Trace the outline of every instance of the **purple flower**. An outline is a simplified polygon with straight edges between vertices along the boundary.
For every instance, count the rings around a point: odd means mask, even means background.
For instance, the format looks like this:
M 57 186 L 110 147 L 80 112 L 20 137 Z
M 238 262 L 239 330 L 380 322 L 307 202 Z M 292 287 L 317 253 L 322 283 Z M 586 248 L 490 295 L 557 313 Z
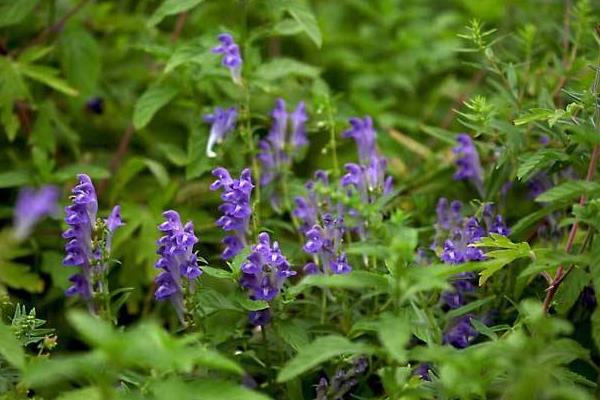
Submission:
M 193 250 L 193 246 L 198 240 L 194 233 L 193 224 L 188 221 L 184 226 L 177 211 L 170 210 L 163 213 L 165 221 L 157 227 L 164 235 L 157 241 L 158 247 L 157 253 L 160 256 L 155 266 L 163 271 L 155 279 L 157 287 L 155 294 L 156 300 L 171 300 L 179 317 L 183 321 L 185 310 L 183 299 L 185 292 L 193 292 L 195 288 L 194 282 L 202 273 L 198 263 L 197 257 Z
M 86 109 L 90 112 L 94 114 L 100 115 L 103 114 L 104 110 L 104 99 L 100 97 L 96 96 L 88 99 L 85 104 Z
M 326 377 L 322 377 L 316 387 L 316 400 L 339 399 L 347 398 L 346 396 L 358 383 L 359 377 L 367 371 L 368 365 L 368 360 L 364 357 L 359 357 L 353 361 L 352 365 L 345 369 L 341 368 L 336 370 L 333 377 L 328 381 Z
M 297 156 L 302 148 L 308 144 L 305 124 L 308 119 L 303 101 L 299 103 L 295 111 L 290 115 L 286 110 L 286 105 L 284 100 L 280 98 L 276 100 L 275 108 L 271 111 L 272 123 L 271 128 L 266 137 L 259 142 L 259 152 L 257 157 L 261 164 L 262 170 L 260 182 L 261 186 L 266 186 L 275 181 L 278 182 L 284 178 L 291 165 L 293 158 Z M 274 195 L 271 200 L 273 207 L 278 209 L 278 196 Z M 291 125 L 291 133 L 288 126 Z
M 225 246 L 222 256 L 225 260 L 231 259 L 242 251 L 246 243 L 246 235 L 251 214 L 250 198 L 253 187 L 250 170 L 246 168 L 242 172 L 239 179 L 232 179 L 230 173 L 224 168 L 220 167 L 213 170 L 212 173 L 217 179 L 210 187 L 211 190 L 221 189 L 223 192 L 221 196 L 223 203 L 218 209 L 224 214 L 217 220 L 216 225 L 226 231 L 233 231 L 234 234 L 224 238 L 222 242 Z
M 459 134 L 457 137 L 457 145 L 453 149 L 454 154 L 458 156 L 456 160 L 457 171 L 454 175 L 454 180 L 470 180 L 476 187 L 481 194 L 483 191 L 483 172 L 477 150 L 470 136 L 466 134 Z
M 272 243 L 268 234 L 263 232 L 258 235 L 258 243 L 252 247 L 252 252 L 241 266 L 242 276 L 240 280 L 241 286 L 249 291 L 249 295 L 252 300 L 261 300 L 271 302 L 275 298 L 282 288 L 285 281 L 290 277 L 296 275 L 285 257 L 282 253 L 277 242 Z M 255 314 L 253 320 L 260 320 Z
M 214 145 L 222 143 L 227 133 L 231 132 L 235 127 L 237 116 L 237 111 L 235 107 L 225 109 L 218 107 L 216 107 L 213 113 L 204 116 L 204 121 L 211 124 L 211 128 L 206 150 L 207 157 L 213 158 L 217 155 L 213 150 Z
M 115 206 L 110 215 L 106 220 L 97 219 L 98 203 L 95 188 L 88 175 L 78 174 L 79 183 L 72 189 L 71 204 L 65 208 L 66 214 L 65 221 L 69 227 L 62 235 L 67 241 L 65 248 L 66 255 L 63 261 L 63 265 L 77 267 L 81 270 L 69 278 L 73 285 L 64 292 L 68 296 L 78 295 L 87 301 L 88 305 L 93 312 L 97 311 L 92 304 L 92 298 L 97 294 L 107 295 L 106 274 L 110 257 L 111 241 L 115 231 L 123 224 L 120 214 L 120 206 Z
M 221 54 L 222 56 L 222 65 L 229 69 L 234 83 L 242 85 L 241 73 L 241 69 L 243 62 L 238 45 L 234 41 L 232 35 L 228 33 L 223 33 L 217 36 L 220 44 L 212 49 L 212 53 Z
M 78 174 L 79 184 L 72 189 L 72 204 L 65 208 L 66 213 L 65 222 L 70 226 L 63 234 L 63 238 L 67 239 L 66 249 L 66 256 L 63 261 L 63 265 L 79 267 L 82 271 L 69 279 L 74 283 L 66 292 L 67 296 L 79 295 L 88 301 L 93 291 L 91 285 L 93 272 L 91 267 L 95 262 L 96 258 L 93 246 L 92 239 L 96 221 L 96 216 L 98 205 L 95 189 L 89 175 Z
M 539 172 L 534 176 L 527 182 L 527 186 L 529 190 L 529 198 L 534 199 L 554 186 L 550 176 L 544 172 Z
M 413 373 L 413 375 L 418 376 L 423 380 L 430 381 L 431 381 L 431 368 L 430 364 L 426 363 L 420 363 L 414 368 Z
M 359 158 L 359 164 L 349 163 L 345 165 L 346 174 L 341 179 L 341 186 L 349 188 L 354 188 L 359 194 L 363 202 L 370 203 L 374 202 L 379 194 L 387 194 L 391 192 L 392 188 L 392 181 L 391 177 L 385 175 L 387 164 L 386 159 L 380 155 L 376 149 L 376 133 L 373 128 L 372 119 L 368 116 L 363 119 L 357 118 L 352 118 L 349 120 L 351 128 L 343 133 L 343 138 L 351 138 L 356 142 Z
M 17 240 L 22 240 L 29 236 L 35 225 L 42 219 L 47 216 L 56 216 L 59 211 L 58 204 L 59 190 L 56 186 L 46 185 L 37 190 L 30 187 L 25 187 L 20 190 L 15 204 L 13 225 L 14 229 L 14 235 Z
M 478 331 L 470 323 L 472 316 L 466 315 L 456 319 L 450 328 L 443 334 L 443 343 L 451 345 L 456 348 L 461 349 L 466 348 L 478 335 Z
M 249 313 L 249 321 L 251 325 L 256 326 L 263 326 L 268 324 L 271 320 L 272 315 L 271 314 L 270 308 L 266 308 L 266 309 L 255 311 Z

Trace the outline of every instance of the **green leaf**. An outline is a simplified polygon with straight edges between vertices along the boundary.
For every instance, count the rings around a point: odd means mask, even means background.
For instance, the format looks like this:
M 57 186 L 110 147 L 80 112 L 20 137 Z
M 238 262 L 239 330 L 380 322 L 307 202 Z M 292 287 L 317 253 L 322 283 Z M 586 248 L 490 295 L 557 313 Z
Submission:
M 0 0 L 0 28 L 20 23 L 25 17 L 30 14 L 37 4 L 39 0 Z
M 104 357 L 98 352 L 94 352 L 79 355 L 65 356 L 49 359 L 36 358 L 29 363 L 23 374 L 23 380 L 29 387 L 35 387 L 46 388 L 56 383 L 79 378 L 85 376 L 90 376 L 106 369 L 106 365 Z
M 169 180 L 169 176 L 167 171 L 163 165 L 156 161 L 146 158 L 145 157 L 144 162 L 147 167 L 154 176 L 160 185 L 164 187 L 168 186 Z
M 16 289 L 23 289 L 32 293 L 39 293 L 43 291 L 44 287 L 44 281 L 35 273 L 31 272 L 29 266 L 22 264 L 8 262 L 0 260 L 0 282 L 1 282 L 10 287 Z
M 316 67 L 307 64 L 290 58 L 277 58 L 269 62 L 260 65 L 256 71 L 256 77 L 260 79 L 269 80 L 275 80 L 291 76 L 305 77 L 313 79 L 319 76 L 320 70 Z
M 521 165 L 520 163 L 517 173 L 518 180 L 528 180 L 537 172 L 548 167 L 557 161 L 564 161 L 568 159 L 568 156 L 562 151 L 551 149 L 542 149 L 537 152 L 532 154 L 521 156 Z
M 302 2 L 294 0 L 282 0 L 279 2 L 281 7 L 285 9 L 302 28 L 304 31 L 319 48 L 322 46 L 322 36 L 316 18 L 310 9 Z
M 592 315 L 591 320 L 592 326 L 591 331 L 592 337 L 596 346 L 596 349 L 600 349 L 600 307 L 596 307 Z
M 322 287 L 359 290 L 370 288 L 377 289 L 381 291 L 386 291 L 389 287 L 387 278 L 381 275 L 365 271 L 354 271 L 348 274 L 334 275 L 310 275 L 301 280 L 298 284 L 288 290 L 292 294 L 298 294 L 307 288 L 317 286 Z
M 561 315 L 566 315 L 575 303 L 583 290 L 590 282 L 591 278 L 589 274 L 580 268 L 574 268 L 562 282 L 556 294 L 555 300 L 556 304 L 555 309 Z
M 56 400 L 100 400 L 103 398 L 102 393 L 100 389 L 96 387 L 85 387 L 87 388 L 78 389 L 66 392 L 57 397 Z
M 186 179 L 189 180 L 198 178 L 211 169 L 214 161 L 206 155 L 206 147 L 208 138 L 208 134 L 197 125 L 195 125 L 190 128 L 190 135 L 188 141 L 188 163 L 186 167 Z
M 316 366 L 334 357 L 342 355 L 349 355 L 370 354 L 374 351 L 371 347 L 360 343 L 354 343 L 344 337 L 340 336 L 331 335 L 318 338 L 308 345 L 300 349 L 297 355 L 286 363 L 280 371 L 277 378 L 277 382 L 285 382 L 298 376 Z
M 44 84 L 56 90 L 69 96 L 76 96 L 79 94 L 77 90 L 71 87 L 64 81 L 58 77 L 58 70 L 50 67 L 37 65 L 19 64 L 18 68 L 22 74 L 34 80 Z
M 554 110 L 538 108 L 534 108 L 529 111 L 529 113 L 521 117 L 514 120 L 514 124 L 518 126 L 526 124 L 535 121 L 546 120 L 554 114 Z
M 177 49 L 168 60 L 164 69 L 164 73 L 169 73 L 181 65 L 191 63 L 199 65 L 204 65 L 215 55 L 208 51 L 207 47 L 201 43 L 188 43 L 177 48 Z
M 13 333 L 11 328 L 0 321 L 0 355 L 13 366 L 22 370 L 25 366 L 25 354 L 22 345 Z
M 174 98 L 178 93 L 178 89 L 166 83 L 162 82 L 153 85 L 148 88 L 137 101 L 134 108 L 133 121 L 134 127 L 138 130 L 144 128 L 151 120 L 155 114 L 157 112 Z
M 287 321 L 278 321 L 274 326 L 276 332 L 283 340 L 287 344 L 297 352 L 309 343 L 309 337 L 307 333 L 307 327 L 303 325 L 297 321 L 293 320 L 289 320 Z
M 187 11 L 195 7 L 205 0 L 165 0 L 155 11 L 148 21 L 148 26 L 154 26 L 161 22 L 165 17 Z
M 380 341 L 389 355 L 396 361 L 400 363 L 405 363 L 407 358 L 406 350 L 405 348 L 409 341 L 411 336 L 411 331 L 409 322 L 405 319 L 397 316 L 387 315 L 383 315 L 379 323 L 378 336 Z
M 56 179 L 62 182 L 74 180 L 78 174 L 83 173 L 89 175 L 91 179 L 105 179 L 110 177 L 110 172 L 107 168 L 100 166 L 96 165 L 78 164 L 72 164 L 64 167 L 56 171 L 54 175 Z
M 12 171 L 0 172 L 0 188 L 8 188 L 22 186 L 30 183 L 30 176 L 28 172 L 23 170 L 10 170 Z
M 303 26 L 294 19 L 286 18 L 276 23 L 273 28 L 273 33 L 281 35 L 294 35 L 299 33 L 303 31 Z
M 534 201 L 541 202 L 551 202 L 572 200 L 583 195 L 592 196 L 600 194 L 600 183 L 596 182 L 584 181 L 578 180 L 580 181 L 568 181 L 552 188 L 538 196 Z
M 93 36 L 85 29 L 81 25 L 74 28 L 68 29 L 60 34 L 60 51 L 62 68 L 69 83 L 79 90 L 82 94 L 87 95 L 93 94 L 97 87 L 101 71 L 101 59 L 99 46 Z
M 155 399 L 168 400 L 196 400 L 200 399 L 205 400 L 269 400 L 269 397 L 257 392 L 251 391 L 240 384 L 236 382 L 225 381 L 217 379 L 198 380 L 187 382 L 173 378 L 169 380 L 159 380 L 150 387 L 152 391 Z

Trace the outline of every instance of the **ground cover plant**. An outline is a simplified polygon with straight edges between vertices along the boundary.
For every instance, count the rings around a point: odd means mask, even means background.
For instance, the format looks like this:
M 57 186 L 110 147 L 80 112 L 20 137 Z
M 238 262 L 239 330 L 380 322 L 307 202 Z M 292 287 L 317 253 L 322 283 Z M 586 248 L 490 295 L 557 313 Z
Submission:
M 2 399 L 556 399 L 593 399 L 599 396 L 600 313 L 595 294 L 600 288 L 600 184 L 596 175 L 600 153 L 600 4 L 590 0 L 147 0 L 0 0 L 0 395 Z

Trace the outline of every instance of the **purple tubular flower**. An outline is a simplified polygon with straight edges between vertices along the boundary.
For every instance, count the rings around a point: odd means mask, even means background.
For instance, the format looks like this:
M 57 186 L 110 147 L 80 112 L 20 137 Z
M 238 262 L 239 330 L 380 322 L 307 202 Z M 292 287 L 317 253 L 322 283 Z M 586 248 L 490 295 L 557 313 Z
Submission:
M 291 123 L 292 127 L 291 139 L 292 149 L 298 149 L 308 145 L 308 141 L 306 133 L 306 123 L 308 120 L 308 116 L 306 110 L 305 103 L 302 101 L 298 103 L 298 104 L 295 110 L 290 116 Z
M 249 313 L 249 321 L 251 325 L 256 326 L 262 326 L 267 325 L 271 320 L 271 316 L 272 318 L 271 312 L 269 308 L 266 308 L 266 309 L 255 311 Z
M 458 145 L 453 148 L 453 151 L 458 157 L 456 161 L 457 170 L 454 175 L 454 180 L 470 180 L 476 187 L 481 194 L 483 190 L 483 172 L 477 150 L 470 136 L 466 134 L 460 134 L 456 136 Z
M 108 252 L 110 252 L 112 242 L 112 238 L 116 230 L 120 227 L 124 225 L 121 218 L 121 210 L 119 204 L 113 207 L 110 215 L 105 221 L 106 226 L 108 230 L 108 234 L 107 234 L 105 239 L 106 243 L 105 245 Z
M 249 291 L 249 295 L 252 300 L 262 300 L 267 302 L 271 302 L 281 290 L 285 281 L 290 277 L 296 275 L 285 257 L 282 253 L 277 242 L 272 243 L 268 234 L 263 232 L 258 235 L 258 243 L 252 247 L 252 252 L 241 266 L 242 276 L 240 280 L 240 285 Z M 261 320 L 255 315 L 251 316 L 251 320 Z
M 227 33 L 223 33 L 217 36 L 220 44 L 212 49 L 212 53 L 221 54 L 222 56 L 222 65 L 228 68 L 230 71 L 233 82 L 242 85 L 241 70 L 243 62 L 240 52 L 239 46 L 235 43 L 231 34 Z
M 67 254 L 63 261 L 63 265 L 79 267 L 81 272 L 72 276 L 70 279 L 74 284 L 64 293 L 68 296 L 78 295 L 87 300 L 91 297 L 92 291 L 91 281 L 93 272 L 91 267 L 95 260 L 95 256 L 92 241 L 92 235 L 95 227 L 98 204 L 95 189 L 91 180 L 88 175 L 82 174 L 78 175 L 79 183 L 72 190 L 72 204 L 65 208 L 66 213 L 65 222 L 70 226 L 63 234 L 63 238 L 68 239 L 65 248 Z
M 22 240 L 29 236 L 37 223 L 46 216 L 56 216 L 59 211 L 58 204 L 59 190 L 56 186 L 50 185 L 46 185 L 37 190 L 30 187 L 25 187 L 20 190 L 15 204 L 13 225 L 14 227 L 14 235 L 17 240 Z
M 218 107 L 216 107 L 213 113 L 204 116 L 204 121 L 211 124 L 211 128 L 206 150 L 207 157 L 213 158 L 217 155 L 213 150 L 215 144 L 220 144 L 224 140 L 225 136 L 235 128 L 237 117 L 237 111 L 235 107 L 225 109 Z
M 370 203 L 374 202 L 379 194 L 387 194 L 391 192 L 392 188 L 392 181 L 391 177 L 385 175 L 387 164 L 386 159 L 379 154 L 376 148 L 376 133 L 373 127 L 372 119 L 368 116 L 362 119 L 358 118 L 352 118 L 349 120 L 351 127 L 341 135 L 345 138 L 351 138 L 356 142 L 359 158 L 359 164 L 349 163 L 345 165 L 346 174 L 341 179 L 341 184 L 343 187 L 354 188 L 360 195 L 362 201 Z
M 158 247 L 157 254 L 160 256 L 155 266 L 163 271 L 155 279 L 157 288 L 154 295 L 157 300 L 171 300 L 179 317 L 183 320 L 185 312 L 183 297 L 185 291 L 193 292 L 195 288 L 194 282 L 202 273 L 198 263 L 197 257 L 193 250 L 193 246 L 198 240 L 194 233 L 193 225 L 190 221 L 183 225 L 177 211 L 169 210 L 163 213 L 165 221 L 157 227 L 164 234 L 157 242 Z
M 223 203 L 218 209 L 224 214 L 217 220 L 216 225 L 226 231 L 233 231 L 234 234 L 224 238 L 222 242 L 225 246 L 222 256 L 225 260 L 231 259 L 242 251 L 246 244 L 246 234 L 248 227 L 251 214 L 250 198 L 253 187 L 250 170 L 246 168 L 242 172 L 239 179 L 232 179 L 230 173 L 224 168 L 220 167 L 213 170 L 212 173 L 217 179 L 210 187 L 211 190 L 221 189 L 223 192 L 221 196 Z
M 447 330 L 443 336 L 443 343 L 451 345 L 456 348 L 461 349 L 465 348 L 478 336 L 478 332 L 471 324 L 472 316 L 466 315 L 457 319 L 451 327 Z
M 420 363 L 414 368 L 413 373 L 413 375 L 418 376 L 423 380 L 430 381 L 431 381 L 431 368 L 430 364 L 426 363 Z

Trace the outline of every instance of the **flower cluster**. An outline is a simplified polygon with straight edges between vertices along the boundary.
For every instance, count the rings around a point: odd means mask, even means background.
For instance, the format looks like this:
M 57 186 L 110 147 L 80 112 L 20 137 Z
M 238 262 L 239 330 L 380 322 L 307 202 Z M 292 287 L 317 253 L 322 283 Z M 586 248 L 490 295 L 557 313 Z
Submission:
M 306 135 L 306 122 L 308 118 L 305 107 L 304 102 L 300 102 L 291 114 L 287 113 L 285 101 L 281 99 L 277 99 L 275 107 L 271 113 L 273 121 L 271 128 L 266 137 L 259 142 L 259 152 L 257 157 L 261 164 L 261 176 L 260 183 L 262 187 L 280 179 L 286 179 L 285 174 L 288 170 L 292 161 L 308 143 Z M 272 204 L 277 207 L 278 200 L 276 196 L 272 196 Z
M 194 291 L 194 281 L 200 276 L 202 272 L 199 266 L 197 257 L 193 250 L 193 245 L 199 241 L 194 233 L 193 225 L 189 220 L 184 226 L 177 211 L 170 210 L 163 213 L 165 221 L 157 227 L 164 234 L 157 242 L 158 247 L 157 254 L 160 256 L 155 266 L 163 271 L 155 279 L 156 284 L 155 299 L 160 300 L 170 299 L 182 321 L 185 312 L 184 301 L 184 293 Z
M 321 196 L 316 189 L 317 185 L 328 186 L 329 181 L 327 173 L 323 171 L 316 171 L 314 181 L 309 181 L 306 185 L 307 197 L 295 197 L 296 208 L 292 211 L 294 216 L 302 221 L 300 229 L 307 239 L 303 250 L 314 257 L 314 262 L 307 263 L 303 270 L 306 274 L 313 274 L 324 272 L 327 267 L 332 274 L 342 274 L 349 273 L 352 269 L 347 260 L 346 254 L 341 249 L 345 228 L 341 204 L 335 206 L 329 196 Z M 323 268 L 322 272 L 319 264 Z
M 222 55 L 222 65 L 228 68 L 230 71 L 233 82 L 237 84 L 242 84 L 241 69 L 243 62 L 240 52 L 239 46 L 235 42 L 231 34 L 227 33 L 223 33 L 217 36 L 220 44 L 212 49 L 213 53 Z
M 338 369 L 329 383 L 326 377 L 322 377 L 316 387 L 316 400 L 341 399 L 349 393 L 358 383 L 358 378 L 368 369 L 368 360 L 364 357 L 358 357 L 348 369 Z
M 30 187 L 21 188 L 15 206 L 13 223 L 14 231 L 14 235 L 17 240 L 22 240 L 29 236 L 35 225 L 42 219 L 47 216 L 56 216 L 59 210 L 58 205 L 59 190 L 56 186 L 46 185 L 37 190 Z
M 64 293 L 68 296 L 78 295 L 89 301 L 96 292 L 104 293 L 108 290 L 104 281 L 113 234 L 117 228 L 123 225 L 120 214 L 120 209 L 118 205 L 114 207 L 108 219 L 97 221 L 98 202 L 94 186 L 89 176 L 82 174 L 78 175 L 79 183 L 72 190 L 72 204 L 65 208 L 66 213 L 65 222 L 70 226 L 62 235 L 68 241 L 65 247 L 66 255 L 63 261 L 63 265 L 79 267 L 80 271 L 69 278 L 73 285 Z
M 258 243 L 252 247 L 252 251 L 241 267 L 242 275 L 240 282 L 241 286 L 249 291 L 249 295 L 252 300 L 262 300 L 270 303 L 277 295 L 280 291 L 285 281 L 290 277 L 296 275 L 296 272 L 292 270 L 290 264 L 280 250 L 278 242 L 271 243 L 270 237 L 267 233 L 263 232 L 258 235 Z M 262 310 L 260 313 L 250 313 L 250 321 L 255 324 L 263 325 L 268 322 L 269 314 L 268 310 Z
M 232 179 L 231 174 L 224 168 L 220 167 L 213 170 L 212 174 L 218 179 L 209 186 L 211 190 L 221 189 L 223 191 L 221 198 L 224 202 L 218 209 L 224 214 L 217 221 L 217 226 L 228 232 L 233 230 L 233 234 L 224 238 L 222 242 L 225 246 L 222 256 L 225 260 L 231 259 L 242 251 L 246 244 L 246 234 L 248 229 L 251 212 L 250 200 L 252 191 L 254 187 L 252 182 L 250 170 L 246 168 L 242 171 L 239 179 Z
M 235 107 L 225 109 L 218 107 L 216 107 L 213 113 L 204 116 L 204 121 L 211 124 L 211 128 L 207 145 L 206 152 L 207 156 L 211 158 L 217 157 L 213 149 L 215 145 L 222 143 L 227 133 L 231 132 L 235 127 L 237 116 L 237 111 Z
M 359 194 L 363 202 L 368 203 L 374 202 L 380 194 L 388 194 L 392 189 L 392 180 L 391 176 L 386 176 L 387 160 L 379 154 L 376 148 L 376 133 L 373 127 L 372 119 L 368 116 L 362 119 L 358 118 L 352 118 L 349 120 L 351 128 L 343 133 L 343 138 L 351 138 L 356 142 L 359 158 L 359 164 L 353 163 L 349 163 L 345 165 L 346 174 L 341 178 L 341 186 L 348 188 L 354 188 Z
M 466 134 L 459 134 L 456 139 L 458 144 L 453 149 L 453 151 L 457 156 L 456 162 L 457 170 L 454 175 L 454 180 L 470 180 L 481 194 L 483 191 L 483 172 L 477 150 L 470 136 Z
M 471 321 L 473 317 L 472 315 L 464 315 L 464 316 L 457 318 L 449 329 L 447 329 L 443 337 L 443 343 L 451 345 L 456 348 L 461 349 L 468 347 L 472 340 L 478 336 L 478 331 L 472 326 Z

